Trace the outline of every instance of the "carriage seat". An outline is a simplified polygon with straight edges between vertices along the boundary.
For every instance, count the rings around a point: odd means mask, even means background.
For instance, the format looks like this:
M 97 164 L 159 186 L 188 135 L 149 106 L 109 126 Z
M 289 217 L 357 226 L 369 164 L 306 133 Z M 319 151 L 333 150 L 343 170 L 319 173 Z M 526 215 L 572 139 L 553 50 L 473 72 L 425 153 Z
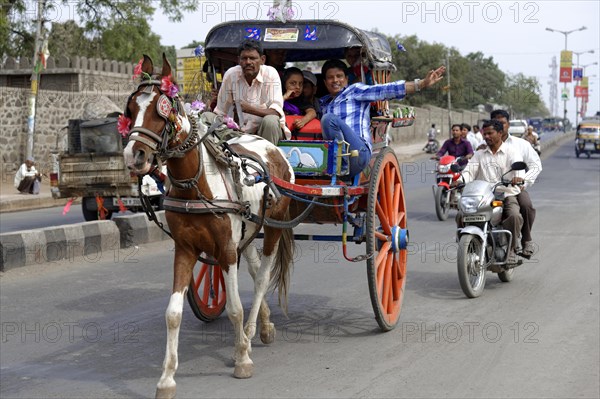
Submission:
M 294 121 L 302 118 L 302 116 L 296 115 L 288 115 L 285 117 L 286 125 L 292 134 L 292 140 L 323 140 L 321 123 L 318 119 L 314 119 L 307 123 L 303 128 L 299 130 L 295 130 L 293 125 Z

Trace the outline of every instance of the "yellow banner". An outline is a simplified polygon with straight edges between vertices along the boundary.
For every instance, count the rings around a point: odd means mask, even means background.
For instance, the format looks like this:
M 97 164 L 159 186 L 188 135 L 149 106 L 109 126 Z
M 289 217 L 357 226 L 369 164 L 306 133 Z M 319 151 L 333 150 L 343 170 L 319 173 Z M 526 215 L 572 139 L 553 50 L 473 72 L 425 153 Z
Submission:
M 588 88 L 589 86 L 587 85 L 589 85 L 588 81 L 588 77 L 583 77 L 581 81 L 580 86 L 584 88 Z
M 177 81 L 180 87 L 182 94 L 190 94 L 194 95 L 204 91 L 210 91 L 210 86 L 206 80 L 204 75 L 202 72 L 202 66 L 205 60 L 205 57 L 183 57 L 177 59 Z
M 572 51 L 561 51 L 560 60 L 560 67 L 572 67 Z

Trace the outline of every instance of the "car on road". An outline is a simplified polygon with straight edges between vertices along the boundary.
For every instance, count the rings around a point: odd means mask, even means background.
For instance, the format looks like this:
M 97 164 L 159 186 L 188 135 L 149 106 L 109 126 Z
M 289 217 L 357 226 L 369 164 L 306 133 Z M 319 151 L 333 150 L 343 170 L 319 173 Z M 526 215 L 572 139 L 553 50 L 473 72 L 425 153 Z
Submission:
M 523 120 L 510 120 L 509 123 L 509 131 L 508 131 L 510 135 L 518 137 L 522 137 L 527 131 L 527 127 L 528 127 L 527 121 Z

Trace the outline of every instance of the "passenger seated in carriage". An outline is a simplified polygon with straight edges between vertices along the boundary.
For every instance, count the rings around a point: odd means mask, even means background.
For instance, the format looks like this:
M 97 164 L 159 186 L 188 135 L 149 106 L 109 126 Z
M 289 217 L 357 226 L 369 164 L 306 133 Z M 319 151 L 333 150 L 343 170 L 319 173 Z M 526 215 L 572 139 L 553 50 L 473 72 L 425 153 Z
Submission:
M 325 86 L 329 94 L 321 98 L 321 104 L 323 115 L 321 122 L 324 137 L 329 140 L 345 141 L 349 143 L 349 151 L 358 150 L 358 156 L 350 157 L 349 175 L 354 176 L 361 172 L 368 164 L 372 153 L 372 148 L 370 128 L 370 102 L 391 99 L 402 99 L 408 94 L 414 93 L 431 86 L 441 80 L 446 68 L 442 66 L 435 70 L 431 70 L 423 80 L 417 79 L 412 82 L 398 81 L 384 84 L 368 85 L 358 83 L 348 86 L 347 68 L 343 61 L 334 59 L 324 63 L 322 69 Z
M 303 95 L 313 107 L 317 114 L 317 119 L 321 119 L 322 115 L 319 98 L 316 96 L 318 87 L 318 83 L 317 78 L 311 71 L 303 70 L 302 72 L 304 76 Z
M 373 85 L 374 83 L 372 71 L 365 65 L 363 65 L 361 61 L 362 55 L 362 46 L 353 46 L 351 47 L 346 47 L 344 52 L 345 56 L 345 59 L 348 64 L 348 80 L 349 84 L 352 84 L 362 82 L 362 76 L 364 73 L 365 79 L 365 83 L 369 85 Z
M 290 132 L 294 132 L 302 129 L 307 125 L 312 123 L 311 128 L 320 130 L 320 125 L 317 119 L 317 113 L 314 106 L 308 100 L 304 95 L 304 75 L 302 71 L 295 67 L 286 69 L 283 79 L 283 96 L 284 104 L 283 108 L 286 115 L 286 125 Z
M 245 133 L 258 135 L 277 145 L 278 141 L 283 138 L 283 128 L 285 124 L 281 86 L 281 80 L 276 69 L 265 64 L 265 57 L 261 43 L 255 40 L 247 39 L 242 42 L 238 48 L 239 65 L 228 69 L 224 75 L 217 99 L 217 104 L 214 110 L 215 114 L 223 116 L 232 116 L 235 112 L 240 130 Z

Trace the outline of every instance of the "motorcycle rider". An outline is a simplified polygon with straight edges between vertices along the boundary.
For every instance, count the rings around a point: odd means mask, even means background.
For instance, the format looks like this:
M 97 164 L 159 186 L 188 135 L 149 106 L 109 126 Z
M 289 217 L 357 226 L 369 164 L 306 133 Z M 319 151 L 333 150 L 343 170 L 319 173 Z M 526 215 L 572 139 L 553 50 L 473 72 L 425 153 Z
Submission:
M 430 142 L 434 142 L 436 138 L 436 134 L 437 132 L 435 126 L 437 125 L 433 124 L 432 124 L 427 134 L 428 141 L 423 149 L 423 151 L 428 151 Z
M 436 156 L 432 158 L 438 160 L 447 153 L 457 158 L 462 157 L 465 161 L 469 159 L 473 156 L 473 149 L 469 141 L 461 137 L 462 133 L 462 126 L 459 124 L 453 124 L 452 127 L 452 138 L 445 141 L 441 149 L 437 152 Z
M 484 139 L 487 145 L 486 149 L 477 151 L 462 172 L 462 180 L 466 183 L 476 180 L 483 180 L 494 184 L 500 181 L 503 175 L 510 170 L 513 163 L 522 160 L 519 151 L 502 140 L 503 124 L 496 120 L 484 121 L 482 128 Z M 512 240 L 506 264 L 516 264 L 518 260 L 516 249 L 519 245 L 518 238 L 520 234 L 523 222 L 517 197 L 521 190 L 517 184 L 523 183 L 524 179 L 518 176 L 519 172 L 511 172 L 505 178 L 510 178 L 512 185 L 498 187 L 496 191 L 504 194 L 503 219 L 503 228 L 512 232 Z M 456 220 L 458 227 L 462 227 L 462 212 L 459 211 Z
M 535 253 L 535 246 L 532 239 L 531 232 L 536 215 L 536 211 L 533 205 L 527 189 L 533 185 L 537 177 L 542 170 L 541 160 L 529 142 L 523 139 L 512 136 L 508 134 L 510 116 L 508 112 L 502 109 L 498 109 L 491 112 L 490 118 L 502 122 L 503 128 L 502 140 L 517 151 L 522 159 L 527 165 L 529 169 L 525 176 L 525 184 L 520 187 L 521 191 L 517 196 L 517 200 L 520 208 L 520 212 L 523 218 L 523 224 L 521 232 L 522 239 L 521 245 L 517 247 L 517 253 L 528 259 Z
M 533 126 L 529 125 L 527 129 L 527 132 L 522 138 L 530 143 L 534 149 L 538 154 L 539 156 L 540 152 L 540 148 L 538 140 L 539 139 L 539 135 L 534 131 Z

